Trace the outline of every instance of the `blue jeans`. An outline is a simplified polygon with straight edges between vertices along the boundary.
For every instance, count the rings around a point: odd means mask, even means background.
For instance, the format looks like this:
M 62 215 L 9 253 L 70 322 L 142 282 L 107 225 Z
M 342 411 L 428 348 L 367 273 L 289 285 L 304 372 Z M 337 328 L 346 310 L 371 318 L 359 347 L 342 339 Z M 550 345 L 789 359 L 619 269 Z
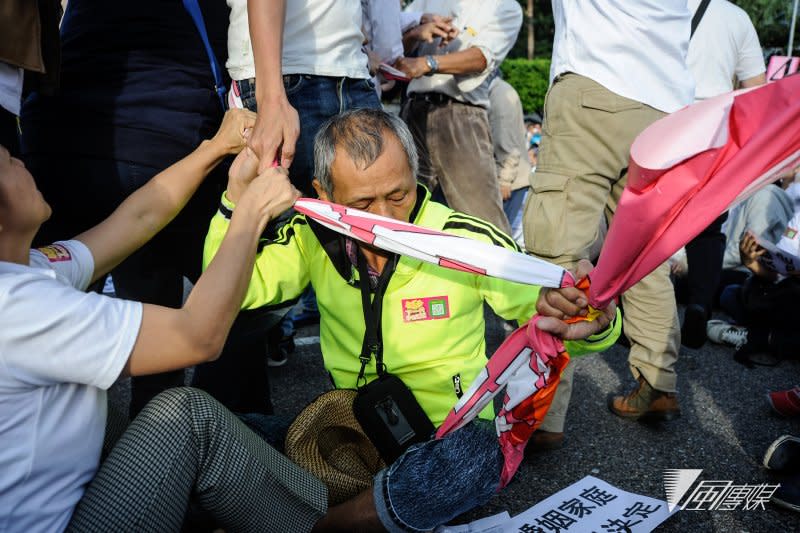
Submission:
M 512 191 L 509 199 L 503 201 L 503 209 L 509 222 L 511 229 L 511 237 L 518 243 L 522 241 L 522 237 L 523 231 L 522 227 L 523 217 L 523 212 L 522 208 L 530 190 L 529 186 Z
M 313 146 L 314 138 L 321 125 L 329 118 L 349 109 L 366 108 L 381 109 L 372 80 L 307 75 L 302 73 L 283 76 L 285 91 L 290 104 L 298 111 L 300 123 L 300 133 L 296 146 L 294 159 L 290 169 L 290 181 L 305 195 L 315 196 L 311 183 L 314 175 Z M 238 81 L 240 96 L 245 107 L 253 111 L 257 110 L 255 94 L 255 79 Z
M 373 494 L 377 512 L 382 524 L 389 532 L 428 531 L 453 519 L 463 513 L 488 502 L 498 491 L 503 458 L 498 442 L 493 421 L 477 419 L 471 423 L 440 440 L 432 440 L 412 446 L 389 467 L 379 472 L 374 479 Z

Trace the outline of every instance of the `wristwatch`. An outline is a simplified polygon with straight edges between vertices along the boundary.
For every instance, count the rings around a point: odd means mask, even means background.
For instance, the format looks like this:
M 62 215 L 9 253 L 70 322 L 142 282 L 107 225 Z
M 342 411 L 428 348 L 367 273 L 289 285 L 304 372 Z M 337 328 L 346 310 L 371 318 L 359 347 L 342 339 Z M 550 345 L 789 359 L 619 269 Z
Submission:
M 425 59 L 426 63 L 430 70 L 424 75 L 430 76 L 437 73 L 439 68 L 438 61 L 431 55 L 426 55 Z

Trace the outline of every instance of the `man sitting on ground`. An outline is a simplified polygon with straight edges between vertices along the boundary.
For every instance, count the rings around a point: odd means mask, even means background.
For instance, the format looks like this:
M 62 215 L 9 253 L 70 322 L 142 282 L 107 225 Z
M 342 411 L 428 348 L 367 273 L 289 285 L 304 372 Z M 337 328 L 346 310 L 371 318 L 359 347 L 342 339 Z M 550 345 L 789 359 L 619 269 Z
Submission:
M 525 322 L 535 313 L 552 317 L 541 321 L 543 328 L 565 339 L 571 355 L 604 350 L 613 344 L 620 331 L 613 304 L 595 321 L 568 325 L 559 319 L 586 313 L 587 297 L 576 288 L 552 290 L 446 269 L 405 256 L 400 257 L 338 235 L 299 214 L 282 227 L 274 241 L 263 241 L 244 303 L 247 308 L 275 304 L 296 297 L 310 281 L 316 290 L 321 317 L 320 339 L 325 365 L 336 388 L 355 388 L 358 381 L 373 381 L 377 376 L 374 358 L 363 368 L 359 356 L 366 330 L 359 271 L 367 273 L 371 291 L 391 275 L 383 293 L 381 323 L 383 359 L 387 371 L 401 378 L 434 425 L 440 425 L 450 409 L 486 364 L 484 301 L 503 318 Z M 416 182 L 417 154 L 411 134 L 401 119 L 381 111 L 360 109 L 334 117 L 321 127 L 315 141 L 315 188 L 320 198 L 380 215 L 518 250 L 513 240 L 488 223 L 431 201 L 429 192 Z M 352 530 L 427 531 L 486 501 L 497 492 L 503 461 L 489 407 L 473 422 L 442 439 L 416 445 L 375 477 L 373 488 L 334 508 L 317 526 Z M 250 177 L 231 173 L 219 213 L 212 220 L 206 242 L 205 263 L 215 256 Z M 436 300 L 437 306 L 419 314 L 417 302 Z

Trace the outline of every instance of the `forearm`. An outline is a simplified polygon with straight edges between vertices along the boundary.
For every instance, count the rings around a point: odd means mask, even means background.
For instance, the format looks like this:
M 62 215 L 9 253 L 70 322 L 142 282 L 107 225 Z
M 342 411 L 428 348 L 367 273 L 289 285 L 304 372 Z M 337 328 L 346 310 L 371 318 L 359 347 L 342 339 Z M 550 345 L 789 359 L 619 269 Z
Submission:
M 461 51 L 448 54 L 434 56 L 439 65 L 439 73 L 458 75 L 474 74 L 482 72 L 486 69 L 486 58 L 480 49 L 473 47 Z
M 149 182 L 129 196 L 105 221 L 76 237 L 87 245 L 93 253 L 95 261 L 93 281 L 104 275 L 132 253 L 146 243 L 175 217 L 185 205 L 211 170 L 216 167 L 226 154 L 225 148 L 211 141 L 204 142 L 191 154 L 155 176 Z M 120 236 L 120 231 L 124 231 L 124 237 Z
M 256 88 L 256 98 L 259 105 L 285 97 L 282 78 L 282 47 L 286 0 L 248 0 L 248 12 L 251 41 L 253 50 L 257 83 Z
M 257 222 L 235 213 L 224 238 L 215 256 L 193 289 L 183 308 L 189 322 L 195 330 L 204 334 L 203 342 L 208 344 L 213 352 L 221 349 L 228 332 L 239 311 L 251 279 L 258 240 L 266 224 L 265 219 Z
M 756 76 L 743 80 L 739 81 L 739 88 L 748 88 L 755 87 L 766 84 L 766 75 L 763 73 Z
M 220 254 L 212 261 L 207 270 L 200 278 L 181 309 L 173 309 L 152 305 L 144 305 L 142 323 L 136 343 L 124 371 L 126 375 L 148 375 L 188 367 L 215 359 L 220 353 L 234 319 L 237 315 L 251 275 L 257 243 L 264 226 L 252 220 L 233 222 L 220 246 Z

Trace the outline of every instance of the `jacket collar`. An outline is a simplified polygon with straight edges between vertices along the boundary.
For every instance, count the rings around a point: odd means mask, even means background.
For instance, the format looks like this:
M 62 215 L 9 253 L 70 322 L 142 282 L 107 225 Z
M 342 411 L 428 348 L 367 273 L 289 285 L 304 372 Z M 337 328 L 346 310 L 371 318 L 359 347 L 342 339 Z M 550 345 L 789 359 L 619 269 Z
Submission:
M 355 285 L 354 269 L 346 253 L 345 243 L 346 237 L 330 229 L 325 227 L 311 219 L 307 218 L 309 226 L 319 241 L 340 276 L 351 285 Z M 424 211 L 430 200 L 431 195 L 427 188 L 421 184 L 417 184 L 417 200 L 409 218 L 412 223 L 417 223 L 421 218 Z

